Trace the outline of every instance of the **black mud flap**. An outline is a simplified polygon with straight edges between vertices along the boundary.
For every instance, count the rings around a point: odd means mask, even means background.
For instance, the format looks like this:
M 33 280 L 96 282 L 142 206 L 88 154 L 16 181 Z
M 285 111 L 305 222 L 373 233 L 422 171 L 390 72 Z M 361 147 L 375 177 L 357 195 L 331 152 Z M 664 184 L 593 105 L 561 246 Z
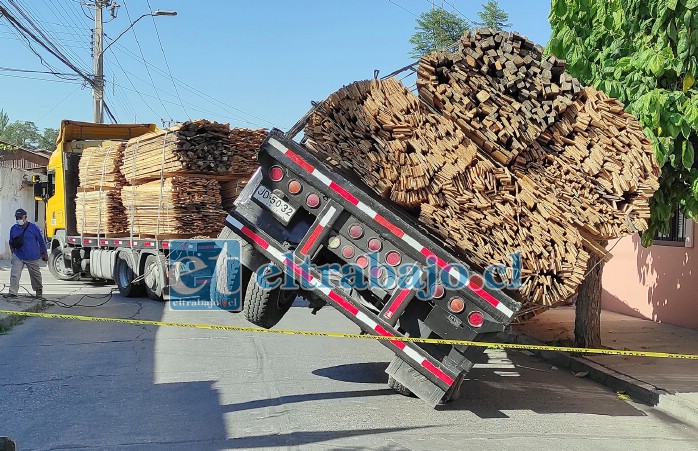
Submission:
M 396 380 L 407 388 L 415 395 L 433 407 L 435 407 L 448 399 L 448 393 L 427 378 L 398 356 L 395 356 L 385 371 Z

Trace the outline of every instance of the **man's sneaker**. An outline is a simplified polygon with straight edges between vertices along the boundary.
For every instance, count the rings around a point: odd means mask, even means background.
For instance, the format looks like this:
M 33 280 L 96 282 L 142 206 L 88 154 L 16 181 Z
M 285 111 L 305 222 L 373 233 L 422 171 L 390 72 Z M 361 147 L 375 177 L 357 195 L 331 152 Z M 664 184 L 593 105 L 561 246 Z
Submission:
M 8 293 L 4 295 L 5 297 L 10 298 L 16 298 L 17 296 L 17 295 L 12 293 Z

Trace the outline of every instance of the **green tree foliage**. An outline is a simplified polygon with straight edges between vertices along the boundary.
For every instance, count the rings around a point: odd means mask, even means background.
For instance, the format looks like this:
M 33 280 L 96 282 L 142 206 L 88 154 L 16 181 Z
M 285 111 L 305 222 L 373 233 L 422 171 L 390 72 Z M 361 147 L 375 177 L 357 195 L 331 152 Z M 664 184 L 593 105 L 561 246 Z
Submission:
M 59 133 L 57 129 L 49 128 L 45 128 L 39 137 L 38 142 L 38 148 L 41 149 L 52 151 L 56 148 L 56 141 Z
M 410 56 L 418 58 L 435 50 L 442 49 L 451 45 L 458 41 L 469 27 L 468 22 L 454 14 L 441 8 L 434 8 L 429 11 L 423 12 L 417 19 L 417 26 L 413 35 L 409 40 L 413 47 Z
M 553 31 L 547 51 L 568 60 L 570 72 L 586 84 L 591 84 L 624 102 L 628 110 L 636 115 L 644 126 L 646 135 L 651 139 L 657 159 L 662 167 L 659 189 L 651 201 L 652 216 L 649 229 L 643 234 L 643 245 L 649 245 L 657 230 L 666 231 L 670 217 L 678 206 L 685 215 L 692 218 L 698 217 L 698 169 L 694 150 L 698 145 L 698 91 L 695 82 L 698 70 L 698 0 L 552 0 L 550 19 Z
M 511 27 L 511 23 L 508 22 L 509 18 L 509 14 L 505 11 L 501 9 L 497 0 L 489 0 L 488 2 L 482 5 L 482 10 L 478 12 L 478 15 L 482 21 L 477 23 L 476 25 L 490 28 L 496 30 L 504 30 Z
M 52 151 L 55 147 L 55 143 L 58 135 L 58 130 L 50 128 L 46 128 L 41 133 L 38 128 L 33 122 L 27 121 L 17 121 L 10 123 L 9 116 L 4 110 L 0 110 L 0 140 L 12 145 L 21 147 L 27 149 L 43 149 Z

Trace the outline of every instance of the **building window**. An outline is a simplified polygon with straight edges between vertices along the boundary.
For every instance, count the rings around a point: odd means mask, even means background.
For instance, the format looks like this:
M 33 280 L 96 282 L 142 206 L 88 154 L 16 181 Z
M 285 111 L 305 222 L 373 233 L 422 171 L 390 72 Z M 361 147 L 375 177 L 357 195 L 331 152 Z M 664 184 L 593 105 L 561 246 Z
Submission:
M 684 216 L 677 208 L 677 210 L 670 220 L 667 233 L 663 233 L 657 232 L 655 236 L 655 244 L 660 245 L 692 247 L 693 231 L 693 221 L 684 217 Z

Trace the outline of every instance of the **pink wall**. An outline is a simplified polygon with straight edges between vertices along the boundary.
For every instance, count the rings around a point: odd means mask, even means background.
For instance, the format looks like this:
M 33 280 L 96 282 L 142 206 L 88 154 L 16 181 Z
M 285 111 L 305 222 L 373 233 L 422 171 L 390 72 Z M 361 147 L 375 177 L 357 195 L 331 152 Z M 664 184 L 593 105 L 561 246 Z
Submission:
M 698 272 L 698 248 L 654 245 L 649 248 L 642 248 L 639 236 L 635 235 L 620 240 L 612 251 L 613 257 L 605 266 L 603 273 L 603 288 L 602 307 L 607 310 L 685 327 L 698 329 L 698 278 L 694 273 Z M 607 248 L 610 249 L 617 242 L 612 240 Z

